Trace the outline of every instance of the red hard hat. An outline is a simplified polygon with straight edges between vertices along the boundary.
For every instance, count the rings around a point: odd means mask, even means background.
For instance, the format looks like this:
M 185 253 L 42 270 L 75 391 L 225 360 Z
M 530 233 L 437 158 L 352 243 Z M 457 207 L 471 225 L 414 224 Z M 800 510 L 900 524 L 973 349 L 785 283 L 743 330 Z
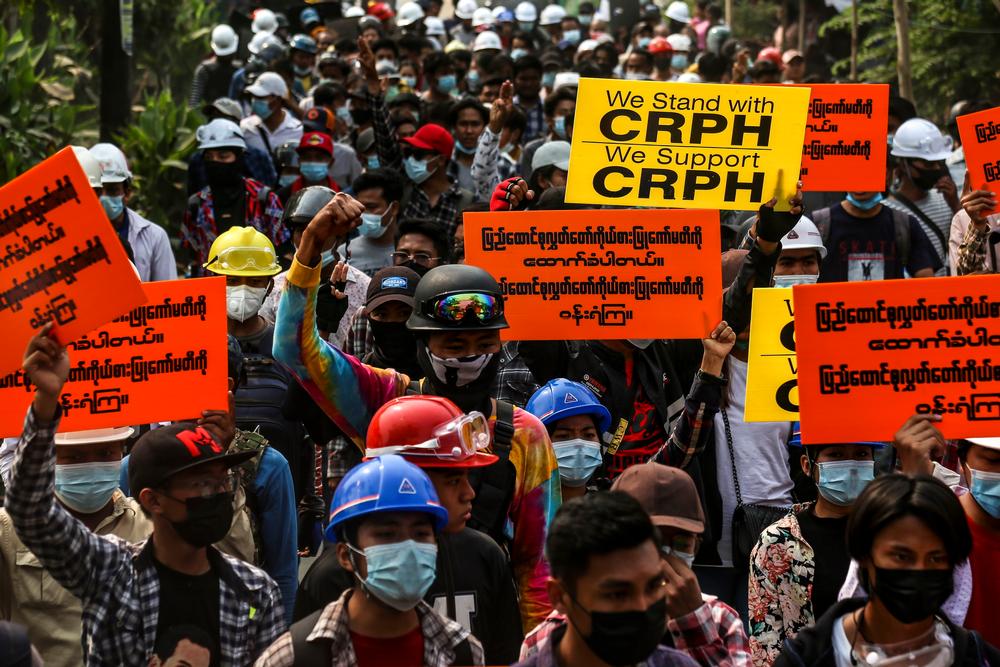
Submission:
M 425 468 L 472 468 L 490 465 L 499 460 L 497 456 L 484 452 L 492 440 L 486 418 L 478 412 L 465 414 L 451 401 L 440 396 L 424 395 L 408 395 L 388 401 L 372 417 L 366 436 L 367 458 L 388 454 L 398 454 L 417 466 Z
M 672 53 L 673 50 L 668 40 L 662 36 L 657 36 L 651 40 L 647 48 L 648 51 L 652 54 Z
M 757 55 L 756 61 L 767 60 L 773 62 L 779 69 L 783 69 L 782 55 L 781 51 L 774 46 L 763 48 Z
M 367 14 L 375 17 L 381 21 L 387 21 L 393 18 L 396 15 L 389 5 L 383 2 L 376 2 L 370 4 L 367 9 Z

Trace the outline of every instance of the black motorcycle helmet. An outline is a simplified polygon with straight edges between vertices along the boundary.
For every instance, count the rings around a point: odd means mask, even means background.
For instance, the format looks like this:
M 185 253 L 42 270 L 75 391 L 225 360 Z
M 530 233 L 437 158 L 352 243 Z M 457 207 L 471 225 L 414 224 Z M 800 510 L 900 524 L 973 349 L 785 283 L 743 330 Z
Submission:
M 407 322 L 407 329 L 418 332 L 488 330 L 504 329 L 510 327 L 504 315 L 503 298 L 499 285 L 491 275 L 481 268 L 469 265 L 444 265 L 433 268 L 422 277 L 414 293 L 415 307 Z M 462 299 L 461 295 L 480 295 L 484 297 L 478 304 L 469 299 Z M 456 298 L 450 309 L 441 301 L 450 296 Z M 476 311 L 477 305 L 485 306 L 478 317 Z M 468 304 L 464 312 L 454 310 Z
M 302 189 L 291 196 L 284 209 L 281 222 L 288 229 L 306 226 L 325 205 L 335 197 L 336 193 L 330 188 L 323 186 L 310 186 Z

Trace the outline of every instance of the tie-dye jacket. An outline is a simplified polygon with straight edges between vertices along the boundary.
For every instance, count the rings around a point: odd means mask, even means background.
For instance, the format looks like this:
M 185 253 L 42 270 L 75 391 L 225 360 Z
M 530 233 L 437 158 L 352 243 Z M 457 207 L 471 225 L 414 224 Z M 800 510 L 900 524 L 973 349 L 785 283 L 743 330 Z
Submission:
M 306 390 L 343 432 L 363 451 L 366 432 L 372 416 L 387 401 L 405 394 L 410 382 L 410 377 L 391 370 L 373 368 L 320 339 L 315 322 L 316 291 L 320 280 L 320 267 L 310 268 L 293 260 L 277 312 L 274 339 L 274 357 L 287 366 Z M 547 431 L 536 417 L 516 407 L 513 414 L 515 431 L 511 444 L 510 460 L 516 470 L 515 492 L 508 513 L 511 560 L 520 595 L 522 622 L 526 632 L 541 622 L 552 609 L 544 586 L 550 571 L 542 553 L 547 529 L 561 502 L 558 466 Z M 490 416 L 491 430 L 495 423 L 495 416 Z

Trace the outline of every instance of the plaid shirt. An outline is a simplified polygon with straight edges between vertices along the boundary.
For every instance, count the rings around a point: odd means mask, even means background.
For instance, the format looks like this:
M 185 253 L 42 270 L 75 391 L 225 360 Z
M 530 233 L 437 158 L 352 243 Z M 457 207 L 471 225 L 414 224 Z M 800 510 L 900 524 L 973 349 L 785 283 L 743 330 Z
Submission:
M 500 153 L 499 147 L 500 135 L 495 133 L 487 126 L 480 136 L 470 173 L 475 183 L 475 199 L 479 202 L 489 202 L 495 189 L 499 183 L 517 174 L 518 166 L 508 158 Z
M 544 113 L 544 105 L 540 97 L 534 107 L 528 108 L 521 104 L 519 97 L 515 95 L 514 102 L 525 114 L 527 118 L 526 127 L 522 136 L 522 145 L 547 135 L 547 128 Z
M 370 327 L 368 318 L 365 314 L 365 306 L 361 305 L 355 311 L 351 318 L 345 347 L 343 348 L 345 352 L 359 359 L 364 359 L 374 346 L 374 336 Z
M 481 643 L 459 624 L 439 615 L 424 602 L 420 601 L 416 608 L 423 636 L 423 666 L 428 667 L 446 667 L 453 664 L 455 657 L 455 647 L 466 640 L 470 646 L 474 665 L 484 665 L 484 654 Z M 329 604 L 324 608 L 307 638 L 307 642 L 322 639 L 331 641 L 332 667 L 353 667 L 357 662 L 352 643 L 348 615 L 348 601 L 354 590 L 349 589 L 336 601 Z M 254 667 L 292 667 L 295 663 L 293 643 L 290 633 L 285 633 L 262 654 Z
M 5 504 L 19 538 L 57 582 L 83 602 L 84 661 L 88 667 L 105 666 L 147 667 L 156 641 L 159 606 L 159 578 L 153 564 L 152 540 L 132 544 L 114 536 L 96 536 L 54 500 L 54 436 L 59 424 L 59 415 L 49 424 L 40 424 L 29 407 L 17 451 Z M 249 665 L 285 628 L 279 586 L 261 570 L 209 548 L 208 555 L 214 572 L 219 575 L 220 601 L 220 663 L 224 665 Z
M 675 420 L 669 436 L 664 444 L 649 460 L 663 464 L 683 468 L 690 464 L 695 455 L 704 450 L 714 434 L 714 416 L 718 412 L 725 383 L 713 380 L 708 376 L 704 376 L 699 373 L 695 377 L 691 389 L 686 398 L 684 408 L 680 418 Z
M 991 231 L 989 225 L 985 225 L 980 228 L 971 223 L 960 247 L 956 269 L 956 275 L 965 275 L 976 272 L 988 271 L 987 254 L 988 241 Z
M 747 646 L 747 638 L 740 617 L 734 609 L 713 596 L 703 596 L 704 603 L 692 612 L 676 619 L 667 618 L 667 630 L 673 641 L 674 648 L 685 653 L 703 667 L 742 667 L 750 665 L 750 657 Z M 527 635 L 521 647 L 520 660 L 524 660 L 542 651 L 552 635 L 566 624 L 566 617 L 554 611 L 537 628 Z
M 192 206 L 187 207 L 181 231 L 182 246 L 191 249 L 195 255 L 198 267 L 208 261 L 208 256 L 212 243 L 218 234 L 214 216 L 214 202 L 210 187 L 206 187 L 191 198 L 197 198 L 197 205 L 192 216 Z M 276 247 L 290 238 L 290 231 L 281 224 L 283 209 L 277 194 L 273 191 L 268 193 L 266 206 L 260 200 L 260 193 L 263 185 L 251 179 L 243 178 L 246 190 L 245 201 L 245 219 L 236 223 L 242 226 L 251 226 L 265 234 Z
M 535 379 L 532 373 L 518 353 L 517 341 L 512 341 L 504 344 L 500 353 L 501 357 L 492 392 L 493 397 L 523 408 L 531 396 L 540 386 Z

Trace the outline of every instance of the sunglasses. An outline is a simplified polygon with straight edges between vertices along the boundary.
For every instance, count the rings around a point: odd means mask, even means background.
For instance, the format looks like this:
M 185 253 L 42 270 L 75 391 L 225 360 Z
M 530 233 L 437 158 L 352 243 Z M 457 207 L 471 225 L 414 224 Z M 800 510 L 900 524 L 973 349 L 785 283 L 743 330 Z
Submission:
M 503 300 L 499 295 L 477 292 L 459 292 L 440 296 L 433 300 L 424 304 L 424 315 L 443 323 L 460 324 L 467 318 L 471 317 L 484 324 L 488 323 L 503 315 Z

